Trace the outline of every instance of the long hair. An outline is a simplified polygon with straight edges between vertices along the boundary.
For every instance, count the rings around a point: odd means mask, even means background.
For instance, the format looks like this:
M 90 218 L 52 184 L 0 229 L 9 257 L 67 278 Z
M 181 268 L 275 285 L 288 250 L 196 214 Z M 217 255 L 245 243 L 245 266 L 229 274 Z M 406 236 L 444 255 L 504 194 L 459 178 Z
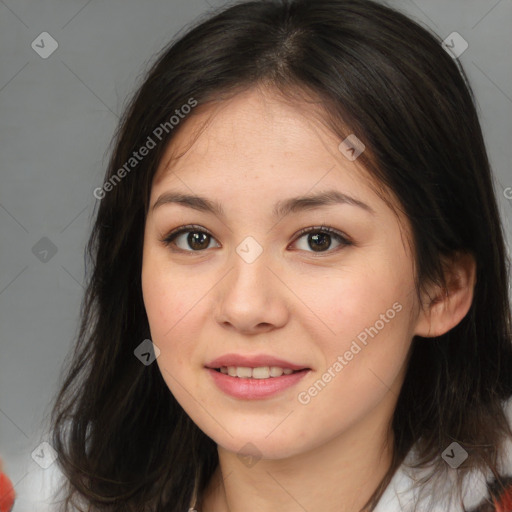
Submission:
M 197 110 L 263 83 L 293 101 L 303 96 L 313 97 L 322 109 L 322 117 L 342 140 L 353 131 L 367 148 L 358 159 L 378 183 L 393 193 L 411 223 L 418 291 L 428 282 L 443 283 L 443 259 L 459 251 L 473 254 L 478 268 L 472 306 L 464 319 L 446 334 L 430 340 L 414 337 L 405 379 L 393 417 L 394 449 L 391 467 L 364 508 L 373 509 L 408 452 L 416 445 L 418 464 L 442 479 L 448 467 L 439 455 L 455 440 L 470 454 L 457 473 L 458 488 L 468 470 L 489 469 L 497 476 L 502 443 L 511 433 L 502 405 L 512 394 L 512 353 L 508 263 L 489 162 L 471 88 L 459 62 L 442 48 L 440 38 L 401 13 L 370 0 L 271 0 L 236 3 L 199 21 L 160 53 L 127 107 L 116 134 L 104 184 L 95 191 L 98 207 L 86 251 L 89 272 L 75 347 L 68 355 L 51 415 L 51 443 L 58 455 L 58 463 L 67 480 L 65 503 L 103 511 L 155 511 L 182 512 L 188 508 L 195 484 L 201 493 L 219 462 L 215 443 L 194 424 L 170 392 L 156 364 L 142 365 L 133 352 L 150 334 L 141 288 L 143 234 L 152 180 L 164 151 L 187 122 L 176 111 L 192 116 Z M 142 146 L 152 147 L 143 158 L 133 159 Z

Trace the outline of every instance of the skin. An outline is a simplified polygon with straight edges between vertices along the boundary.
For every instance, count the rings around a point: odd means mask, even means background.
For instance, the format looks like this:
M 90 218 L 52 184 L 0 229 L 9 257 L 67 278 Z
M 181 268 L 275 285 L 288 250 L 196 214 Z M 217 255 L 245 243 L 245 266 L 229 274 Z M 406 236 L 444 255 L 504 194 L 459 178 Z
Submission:
M 358 160 L 351 162 L 337 150 L 341 140 L 311 115 L 306 106 L 291 106 L 270 90 L 254 88 L 186 119 L 162 159 L 154 179 L 145 230 L 142 275 L 143 294 L 153 342 L 162 351 L 156 361 L 171 392 L 198 427 L 217 443 L 220 463 L 198 508 L 202 512 L 326 511 L 359 511 L 373 492 L 391 463 L 393 435 L 389 427 L 405 372 L 408 352 L 414 335 L 431 336 L 446 332 L 465 316 L 471 303 L 474 280 L 474 262 L 463 258 L 453 263 L 448 295 L 433 286 L 428 290 L 434 301 L 422 309 L 416 294 L 414 261 L 406 242 L 411 236 L 407 219 L 396 215 L 378 194 Z M 232 352 L 250 355 L 270 354 L 313 370 L 297 385 L 265 400 L 239 400 L 218 390 L 204 366 L 215 357 Z M 403 308 L 354 356 L 306 406 L 297 400 L 298 392 L 307 391 L 350 347 L 357 335 L 374 324 L 397 302 Z M 374 213 L 350 204 L 338 204 L 301 211 L 274 220 L 271 208 L 281 199 L 335 189 L 368 205 Z M 204 196 L 222 203 L 225 218 L 170 203 L 151 210 L 161 194 L 171 190 Z M 201 252 L 187 244 L 187 232 L 167 247 L 160 241 L 172 230 L 186 224 L 197 224 L 212 235 Z M 345 234 L 352 243 L 343 246 L 332 236 L 329 248 L 308 243 L 308 235 L 297 236 L 299 229 L 327 225 Z M 237 254 L 236 247 L 250 235 L 264 248 L 262 254 L 250 265 Z M 236 454 L 249 442 L 256 448 L 243 451 L 258 458 L 256 465 L 245 465 Z M 191 135 L 201 133 L 191 146 Z M 209 120 L 203 132 L 198 131 Z

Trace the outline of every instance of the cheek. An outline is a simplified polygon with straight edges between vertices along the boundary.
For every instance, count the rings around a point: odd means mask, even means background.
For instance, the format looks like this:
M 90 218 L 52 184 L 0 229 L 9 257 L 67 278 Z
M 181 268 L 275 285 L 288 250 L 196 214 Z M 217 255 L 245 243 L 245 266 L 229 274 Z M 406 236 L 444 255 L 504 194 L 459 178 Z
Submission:
M 179 324 L 179 320 L 184 314 L 185 305 L 181 294 L 177 293 L 175 288 L 170 286 L 168 280 L 159 267 L 158 263 L 153 261 L 148 258 L 143 264 L 142 277 L 142 285 L 143 299 L 150 329 L 152 342 L 156 344 L 161 351 L 163 356 L 173 337 L 174 331 Z
M 405 270 L 400 275 L 394 268 L 376 267 L 363 265 L 348 267 L 346 271 L 329 269 L 328 275 L 311 277 L 298 281 L 295 290 L 305 307 L 303 320 L 309 322 L 310 327 L 325 334 L 321 338 L 328 340 L 333 350 L 341 349 L 361 332 L 378 322 L 377 326 L 380 331 L 385 324 L 387 331 L 390 324 L 401 322 L 406 315 L 403 311 L 410 309 L 412 305 L 410 300 L 412 295 L 413 282 Z M 396 309 L 402 310 L 399 314 Z
M 151 330 L 153 336 L 161 338 L 185 315 L 188 309 L 187 305 L 192 301 L 191 294 L 191 285 L 187 286 L 179 272 L 173 272 L 169 262 L 156 250 L 150 247 L 145 247 L 144 251 L 141 280 L 142 284 L 143 299 Z
M 367 414 L 380 403 L 398 394 L 401 383 L 401 374 L 411 341 L 410 313 L 412 306 L 405 282 L 395 281 L 393 285 L 386 285 L 381 282 L 369 288 L 354 277 L 353 287 L 346 282 L 343 290 L 338 286 L 326 289 L 317 303 L 318 309 L 323 309 L 323 321 L 335 332 L 327 331 L 320 322 L 316 324 L 315 342 L 322 353 L 322 364 L 317 369 L 316 379 L 309 383 L 310 387 L 302 386 L 297 390 L 301 394 L 296 397 L 308 419 L 308 429 L 318 428 L 333 434 L 341 428 L 348 428 L 351 423 Z M 313 328 L 309 328 L 310 332 L 314 335 Z
M 192 355 L 192 344 L 187 342 L 191 334 L 187 329 L 187 308 L 186 297 L 173 286 L 170 286 L 169 280 L 154 265 L 149 272 L 143 271 L 143 294 L 150 330 L 152 342 L 159 348 L 160 353 L 156 361 L 161 374 L 169 389 L 177 399 L 186 400 L 186 396 L 180 396 L 181 383 L 185 382 L 187 377 L 186 370 L 186 365 L 190 363 Z
M 204 321 L 200 316 L 205 314 L 203 309 L 206 302 L 201 300 L 207 292 L 210 287 L 207 280 L 198 276 L 194 277 L 185 271 L 173 271 L 168 260 L 161 261 L 157 258 L 148 258 L 143 266 L 142 277 L 143 297 L 149 324 L 152 342 L 160 349 L 160 355 L 156 360 L 171 390 L 175 391 L 173 381 L 169 375 L 173 375 L 181 381 L 189 378 L 186 368 L 198 364 L 197 341 L 200 337 L 201 327 Z
M 304 302 L 315 315 L 303 315 L 303 328 L 310 333 L 321 353 L 321 364 L 318 369 L 321 381 L 311 395 L 307 389 L 301 389 L 306 395 L 301 398 L 315 403 L 312 407 L 321 416 L 324 404 L 343 402 L 341 415 L 348 414 L 348 410 L 363 412 L 368 408 L 376 405 L 394 384 L 400 382 L 399 376 L 408 352 L 412 338 L 411 312 L 415 306 L 414 283 L 411 262 L 398 254 L 395 260 L 375 257 L 330 273 L 330 277 L 318 281 L 304 280 L 298 295 L 304 298 Z M 320 399 L 313 396 L 318 390 L 322 390 Z

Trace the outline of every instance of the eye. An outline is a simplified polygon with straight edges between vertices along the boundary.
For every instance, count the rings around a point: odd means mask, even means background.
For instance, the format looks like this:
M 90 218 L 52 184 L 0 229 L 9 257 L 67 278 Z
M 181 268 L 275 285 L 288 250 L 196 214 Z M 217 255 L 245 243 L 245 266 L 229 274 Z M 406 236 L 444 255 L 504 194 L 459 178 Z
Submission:
M 188 236 L 184 239 L 186 244 L 193 249 L 192 250 L 177 246 L 179 250 L 186 252 L 198 252 L 203 250 L 209 248 L 209 242 L 214 238 L 208 232 L 195 225 L 186 225 L 188 226 L 183 226 L 173 231 L 162 240 L 165 246 L 168 246 L 172 244 L 177 245 L 174 241 L 179 241 L 184 235 L 188 234 Z
M 307 235 L 306 244 L 313 248 L 313 252 L 329 252 L 327 251 L 331 246 L 331 239 L 334 238 L 338 243 L 338 250 L 346 246 L 352 245 L 352 242 L 342 233 L 332 228 L 324 226 L 318 226 L 316 227 L 306 228 L 300 231 L 298 235 L 297 241 L 299 241 Z M 301 250 L 308 250 L 303 247 L 302 246 Z

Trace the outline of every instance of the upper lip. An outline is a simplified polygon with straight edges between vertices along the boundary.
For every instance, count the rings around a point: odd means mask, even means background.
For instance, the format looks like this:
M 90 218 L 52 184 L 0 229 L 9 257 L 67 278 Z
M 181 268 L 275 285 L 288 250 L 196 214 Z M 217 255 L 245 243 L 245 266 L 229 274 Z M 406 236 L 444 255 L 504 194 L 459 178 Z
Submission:
M 209 368 L 213 368 L 217 369 L 223 367 L 248 367 L 253 368 L 271 366 L 296 370 L 309 369 L 306 366 L 292 363 L 288 361 L 266 354 L 250 356 L 238 354 L 226 354 L 209 362 L 205 366 Z

